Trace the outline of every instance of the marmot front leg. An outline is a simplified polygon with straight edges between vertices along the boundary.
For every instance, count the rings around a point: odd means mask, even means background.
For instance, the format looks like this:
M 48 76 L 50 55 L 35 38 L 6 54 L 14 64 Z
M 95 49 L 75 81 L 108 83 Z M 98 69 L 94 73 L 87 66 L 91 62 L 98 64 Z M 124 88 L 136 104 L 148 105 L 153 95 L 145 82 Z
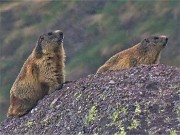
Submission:
M 56 75 L 58 74 L 54 75 L 51 79 L 48 79 L 49 81 L 48 85 L 49 83 L 49 89 L 48 94 L 49 94 L 55 91 L 56 90 L 58 90 L 62 88 L 64 81 L 64 76 L 62 75 Z
M 50 94 L 56 90 L 58 90 L 62 88 L 63 84 L 58 84 L 51 86 L 49 89 L 48 94 Z

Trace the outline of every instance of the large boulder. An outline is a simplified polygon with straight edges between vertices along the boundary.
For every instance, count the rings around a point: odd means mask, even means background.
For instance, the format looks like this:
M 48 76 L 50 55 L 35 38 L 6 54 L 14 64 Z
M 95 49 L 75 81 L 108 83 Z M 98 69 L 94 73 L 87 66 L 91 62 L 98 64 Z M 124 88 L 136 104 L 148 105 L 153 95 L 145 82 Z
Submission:
M 63 88 L 43 98 L 33 110 L 24 116 L 20 117 L 8 118 L 0 123 L 0 134 L 19 134 L 69 134 L 73 135 L 94 134 L 104 134 L 125 135 L 140 134 L 144 135 L 149 134 L 170 134 L 174 135 L 180 133 L 179 121 L 180 113 L 180 68 L 162 65 L 156 65 L 148 66 L 142 65 L 140 66 L 126 70 L 106 72 L 95 75 L 90 75 L 87 77 L 65 84 Z

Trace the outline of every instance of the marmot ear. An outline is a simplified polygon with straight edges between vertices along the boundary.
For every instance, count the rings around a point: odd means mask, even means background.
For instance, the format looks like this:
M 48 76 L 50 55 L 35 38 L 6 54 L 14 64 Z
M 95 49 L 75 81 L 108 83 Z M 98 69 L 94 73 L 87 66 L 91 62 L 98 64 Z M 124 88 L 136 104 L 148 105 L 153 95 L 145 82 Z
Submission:
M 148 51 L 148 47 L 149 41 L 148 39 L 144 39 L 140 42 L 141 44 L 141 48 L 140 46 L 139 52 L 142 54 L 146 53 Z
M 142 45 L 147 45 L 150 41 L 149 40 L 145 38 L 145 40 L 144 38 L 141 42 Z
M 39 39 L 37 43 L 36 42 L 35 53 L 35 57 L 37 58 L 41 58 L 42 56 L 42 51 L 41 42 L 40 44 Z

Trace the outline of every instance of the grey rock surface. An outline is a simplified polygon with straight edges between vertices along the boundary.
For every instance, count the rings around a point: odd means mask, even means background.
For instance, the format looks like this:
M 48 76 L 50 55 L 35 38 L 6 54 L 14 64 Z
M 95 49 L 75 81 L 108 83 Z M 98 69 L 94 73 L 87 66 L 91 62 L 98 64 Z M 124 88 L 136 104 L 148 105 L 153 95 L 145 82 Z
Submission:
M 126 70 L 105 72 L 97 75 L 90 75 L 84 78 L 65 84 L 63 88 L 47 96 L 38 102 L 38 105 L 27 114 L 19 118 L 16 117 L 12 118 L 8 118 L 0 123 L 0 134 L 19 134 L 62 134 L 81 135 L 85 134 L 124 135 L 134 135 L 138 134 L 142 135 L 151 134 L 179 134 L 180 132 L 179 120 L 180 116 L 180 68 L 162 65 L 156 65 L 148 66 L 142 65 L 140 66 Z

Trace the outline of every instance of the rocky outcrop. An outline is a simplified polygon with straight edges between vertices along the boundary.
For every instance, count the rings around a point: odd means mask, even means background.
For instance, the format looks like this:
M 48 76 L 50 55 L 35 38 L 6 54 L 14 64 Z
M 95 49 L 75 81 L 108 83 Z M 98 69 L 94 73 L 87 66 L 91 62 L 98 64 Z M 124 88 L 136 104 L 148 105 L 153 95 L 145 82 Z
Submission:
M 72 134 L 76 135 L 91 134 L 108 134 L 121 135 L 140 134 L 144 135 L 149 134 L 176 134 L 180 133 L 179 123 L 178 119 L 180 115 L 180 100 L 179 96 L 180 92 L 180 68 L 162 65 L 158 65 L 148 66 L 143 65 L 126 70 L 106 72 L 95 75 L 90 75 L 84 78 L 65 84 L 63 88 L 43 98 L 33 110 L 24 116 L 19 118 L 9 118 L 0 123 L 0 134 Z

